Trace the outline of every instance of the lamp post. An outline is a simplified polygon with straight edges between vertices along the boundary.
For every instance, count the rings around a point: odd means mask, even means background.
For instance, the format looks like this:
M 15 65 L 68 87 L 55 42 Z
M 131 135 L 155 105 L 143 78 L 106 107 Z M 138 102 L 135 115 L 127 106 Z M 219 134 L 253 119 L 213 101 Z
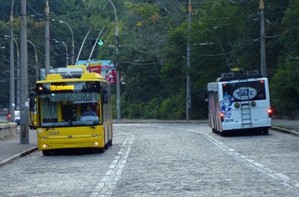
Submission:
M 112 1 L 113 0 L 108 0 L 109 4 L 110 3 L 114 10 L 115 18 L 115 40 L 116 58 L 115 62 L 116 70 L 116 78 L 117 98 L 117 119 L 120 120 L 121 118 L 121 107 L 120 90 L 120 70 L 118 64 L 118 31 L 118 21 L 117 12 L 115 6 Z
M 49 21 L 49 0 L 46 0 L 45 9 L 45 78 L 50 72 L 50 42 Z
M 63 45 L 65 47 L 66 55 L 66 68 L 68 65 L 68 49 L 67 45 L 65 41 L 62 41 L 62 42 L 55 39 L 51 39 L 56 43 L 59 43 Z
M 260 0 L 259 2 L 260 16 L 260 56 L 261 72 L 262 76 L 266 77 L 266 57 L 265 40 L 265 32 L 264 15 L 264 0 Z
M 39 76 L 38 72 L 38 68 L 39 64 L 38 66 L 38 60 L 37 51 L 35 46 L 32 41 L 28 40 L 26 41 L 31 44 L 34 49 L 35 55 L 35 61 L 36 75 L 36 80 L 37 82 L 39 77 L 38 74 Z
M 14 110 L 15 112 L 15 84 L 14 77 L 15 79 L 14 72 L 14 45 L 13 28 L 13 10 L 14 0 L 12 0 L 11 6 L 10 17 L 10 104 L 9 108 L 11 116 L 11 121 L 14 121 L 15 117 Z
M 11 121 L 14 121 L 15 117 L 14 112 L 17 107 L 18 111 L 20 108 L 20 55 L 19 46 L 17 41 L 14 37 L 12 40 L 13 47 L 10 46 L 10 52 L 12 59 L 9 64 L 13 66 L 10 66 L 10 85 L 11 83 L 10 91 L 14 91 L 9 93 L 11 97 L 13 94 L 13 98 L 9 98 L 14 102 L 11 102 L 12 111 L 10 111 L 11 117 Z M 17 55 L 17 64 L 16 68 L 17 70 L 16 79 L 17 81 L 15 89 L 15 73 L 14 68 L 15 70 L 14 61 L 14 46 L 15 44 Z M 9 35 L 5 35 L 5 38 L 10 38 L 11 40 L 11 36 Z M 15 99 L 15 94 L 16 96 L 16 102 Z M 12 77 L 14 78 L 11 78 Z
M 59 23 L 66 24 L 70 30 L 71 32 L 72 40 L 72 44 L 71 59 L 71 64 L 74 65 L 74 58 L 75 60 L 74 55 L 74 46 L 75 48 L 74 43 L 74 36 L 72 27 L 66 22 L 61 20 L 60 19 Z
M 190 43 L 191 25 L 191 19 L 192 9 L 191 0 L 189 0 L 188 9 L 188 29 L 187 46 L 187 55 L 186 53 L 187 59 L 187 68 L 186 85 L 186 120 L 188 120 L 190 119 L 191 103 L 191 81 L 190 72 L 189 70 L 191 66 L 190 61 L 190 56 L 191 50 Z

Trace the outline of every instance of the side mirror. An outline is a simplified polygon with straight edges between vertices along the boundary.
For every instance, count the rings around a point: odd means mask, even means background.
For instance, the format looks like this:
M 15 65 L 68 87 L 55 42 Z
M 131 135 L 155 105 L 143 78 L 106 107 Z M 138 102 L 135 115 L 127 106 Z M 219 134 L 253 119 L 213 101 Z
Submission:
M 108 93 L 106 91 L 103 95 L 103 103 L 107 104 L 108 102 Z

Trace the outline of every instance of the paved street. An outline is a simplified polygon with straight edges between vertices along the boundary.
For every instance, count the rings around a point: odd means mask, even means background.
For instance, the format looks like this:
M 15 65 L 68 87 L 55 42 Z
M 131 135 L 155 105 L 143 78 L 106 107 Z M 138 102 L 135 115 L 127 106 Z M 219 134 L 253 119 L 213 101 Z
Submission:
M 145 123 L 133 124 L 119 124 L 114 124 L 114 137 L 113 146 L 106 150 L 104 154 L 96 154 L 88 152 L 64 153 L 46 157 L 39 152 L 35 152 L 10 164 L 0 168 L 0 196 L 231 196 L 299 196 L 299 142 L 297 136 L 277 132 L 271 130 L 269 135 L 242 135 L 223 137 L 213 133 L 207 124 L 188 123 L 154 124 Z

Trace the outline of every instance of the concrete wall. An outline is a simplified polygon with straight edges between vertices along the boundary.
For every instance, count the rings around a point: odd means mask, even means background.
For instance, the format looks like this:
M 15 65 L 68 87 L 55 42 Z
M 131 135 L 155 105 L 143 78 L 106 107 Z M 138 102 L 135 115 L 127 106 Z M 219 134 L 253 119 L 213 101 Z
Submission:
M 1 123 L 0 126 L 0 140 L 3 139 L 12 137 L 17 135 L 17 124 L 15 123 Z

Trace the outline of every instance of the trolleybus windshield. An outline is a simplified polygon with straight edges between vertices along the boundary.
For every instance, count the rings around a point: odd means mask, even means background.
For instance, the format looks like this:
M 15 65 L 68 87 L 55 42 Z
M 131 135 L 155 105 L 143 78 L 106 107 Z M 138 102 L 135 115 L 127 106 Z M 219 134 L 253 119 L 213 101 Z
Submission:
M 45 84 L 37 84 L 37 93 L 41 110 L 40 115 L 41 113 L 41 127 L 56 127 L 92 125 L 96 125 L 101 124 L 101 107 L 99 106 L 101 103 L 101 96 L 103 91 L 100 86 L 100 83 L 92 82 L 72 82 L 67 83 L 58 83 L 54 84 L 49 83 Z M 91 110 L 95 113 L 89 114 L 84 113 L 87 109 Z

